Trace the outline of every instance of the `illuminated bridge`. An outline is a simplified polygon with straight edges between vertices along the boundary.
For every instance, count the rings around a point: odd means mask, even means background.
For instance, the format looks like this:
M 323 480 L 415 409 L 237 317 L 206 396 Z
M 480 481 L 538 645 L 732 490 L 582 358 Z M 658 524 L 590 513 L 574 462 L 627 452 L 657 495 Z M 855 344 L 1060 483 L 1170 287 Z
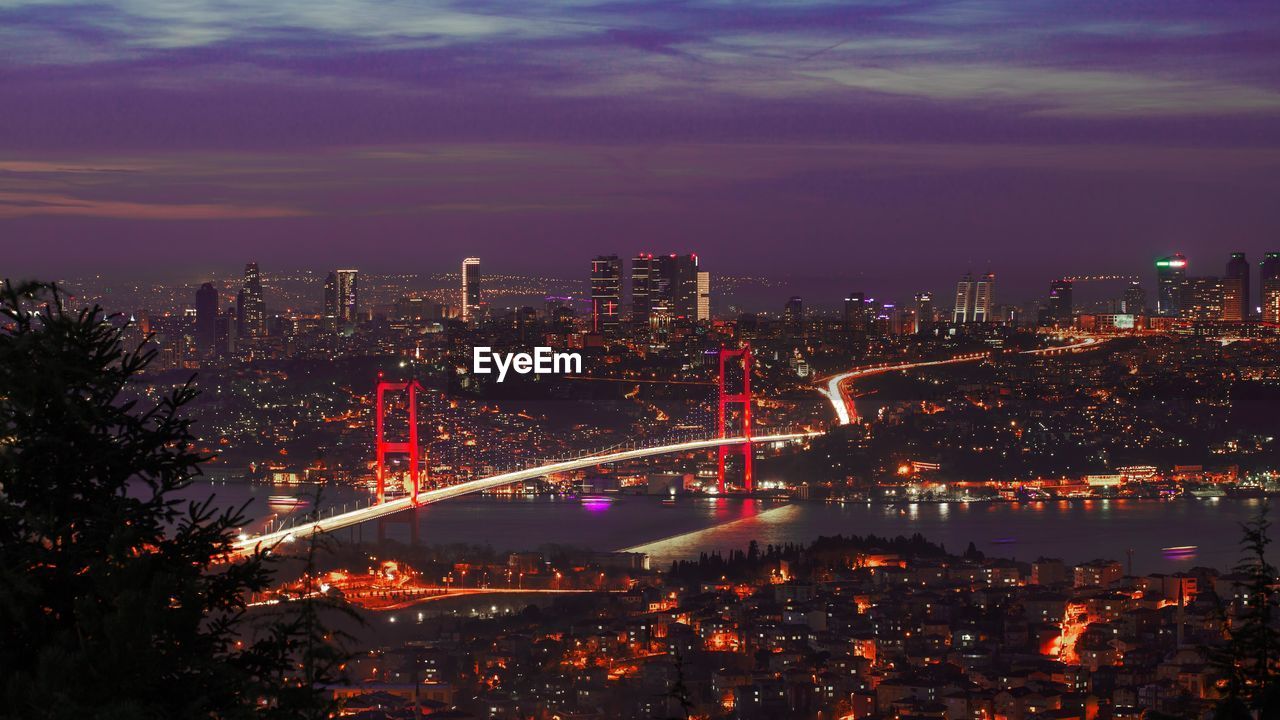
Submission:
M 725 492 L 725 456 L 730 453 L 742 455 L 744 491 L 753 490 L 752 463 L 755 446 L 803 442 L 822 433 L 813 431 L 783 432 L 761 435 L 752 434 L 751 353 L 749 346 L 737 350 L 721 349 L 719 359 L 720 375 L 717 393 L 718 414 L 715 437 L 668 441 L 645 447 L 634 443 L 473 480 L 431 490 L 419 491 L 418 461 L 419 455 L 416 415 L 417 382 L 395 383 L 379 381 L 377 391 L 377 500 L 366 507 L 308 519 L 255 536 L 242 536 L 234 544 L 235 551 L 243 554 L 285 543 L 379 519 L 420 506 L 535 479 L 549 475 L 666 454 L 715 449 L 718 455 L 719 491 Z M 843 384 L 852 379 L 888 372 L 975 361 L 989 356 L 985 352 L 962 355 L 945 360 L 891 363 L 868 366 L 831 376 L 819 390 L 829 399 L 842 425 L 857 420 Z M 383 434 L 383 397 L 387 391 L 407 391 L 410 424 L 408 442 L 388 442 Z M 409 496 L 387 500 L 384 495 L 385 463 L 387 453 L 407 453 L 410 457 L 409 473 L 412 491 Z M 1052 355 L 1090 350 L 1102 341 L 1091 336 L 1062 346 L 1027 351 L 1027 354 Z M 726 367 L 739 364 L 743 371 L 739 386 L 726 389 Z M 730 434 L 726 414 L 728 406 L 738 406 L 739 429 Z
M 418 493 L 416 500 L 411 496 L 389 500 L 362 508 L 299 524 L 255 537 L 245 537 L 236 542 L 235 547 L 238 552 L 249 552 L 260 544 L 265 548 L 307 537 L 315 533 L 332 531 L 373 520 L 424 505 L 501 487 L 557 473 L 588 468 L 600 465 L 666 454 L 734 446 L 797 442 L 820 434 L 815 431 L 756 436 L 749 439 L 740 436 L 689 441 L 651 447 L 635 447 L 602 454 L 593 454 L 461 483 L 451 486 Z

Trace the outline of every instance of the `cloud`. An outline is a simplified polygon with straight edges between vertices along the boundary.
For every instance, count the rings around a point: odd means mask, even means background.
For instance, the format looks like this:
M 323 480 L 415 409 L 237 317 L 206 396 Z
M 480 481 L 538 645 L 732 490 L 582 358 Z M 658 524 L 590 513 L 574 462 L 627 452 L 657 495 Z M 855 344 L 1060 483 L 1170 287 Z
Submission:
M 961 65 L 917 64 L 893 68 L 862 67 L 807 71 L 802 74 L 831 81 L 848 88 L 940 100 L 982 100 L 1033 105 L 1035 114 L 1070 116 L 1193 115 L 1268 112 L 1280 111 L 1280 93 L 1266 88 L 1227 83 L 1210 79 L 1170 78 L 1119 72 L 1089 71 L 997 65 Z
M 0 191 L 0 218 L 12 218 L 34 216 L 71 216 L 137 220 L 235 220 L 294 217 L 310 214 L 294 208 L 263 206 L 248 206 L 202 203 L 180 204 L 168 204 L 111 200 L 90 200 L 60 194 L 29 193 Z

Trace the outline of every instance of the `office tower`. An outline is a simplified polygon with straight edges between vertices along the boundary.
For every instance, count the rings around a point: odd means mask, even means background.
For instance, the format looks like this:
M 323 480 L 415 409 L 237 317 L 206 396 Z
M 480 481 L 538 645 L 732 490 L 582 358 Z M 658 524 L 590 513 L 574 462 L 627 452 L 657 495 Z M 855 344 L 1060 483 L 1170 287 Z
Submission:
M 1224 319 L 1249 320 L 1252 315 L 1250 277 L 1250 265 L 1244 252 L 1236 252 L 1231 254 L 1227 264 L 1224 279 L 1227 284 L 1227 292 L 1237 295 L 1232 300 L 1230 305 L 1224 305 Z
M 995 320 L 995 298 L 994 294 L 995 276 L 993 272 L 988 272 L 977 283 L 974 299 L 973 322 L 990 322 Z
M 1178 300 L 1179 317 L 1196 321 L 1215 321 L 1222 320 L 1224 316 L 1224 283 L 1216 277 L 1184 277 L 1181 282 Z
M 228 306 L 226 311 L 218 315 L 215 320 L 215 333 L 214 348 L 212 354 L 217 357 L 229 357 L 235 353 L 237 345 L 238 314 L 236 306 Z
M 1241 278 L 1224 277 L 1219 282 L 1222 294 L 1221 303 L 1221 320 L 1229 322 L 1240 322 L 1247 319 L 1247 309 L 1245 305 L 1245 294 L 1246 280 Z
M 219 306 L 219 293 L 212 283 L 204 283 L 198 290 L 196 294 L 196 331 L 195 335 L 197 350 L 203 355 L 215 355 Z
M 358 297 L 358 271 L 353 269 L 341 269 L 336 271 L 336 279 L 337 319 L 340 325 L 346 325 L 353 324 L 358 321 L 359 306 Z
M 697 284 L 698 258 L 696 254 L 682 255 L 672 254 L 657 258 L 656 276 L 657 280 L 656 285 L 659 303 L 655 303 L 655 309 L 661 304 L 671 319 L 695 319 L 697 308 Z
M 843 319 L 846 330 L 854 332 L 865 332 L 868 328 L 868 315 L 864 292 L 851 292 L 845 297 Z
M 710 320 L 711 316 L 711 300 L 710 279 L 709 272 L 705 271 L 697 271 L 697 297 L 696 320 L 700 322 L 705 322 Z
M 592 260 L 591 273 L 592 331 L 610 336 L 615 335 L 619 327 L 621 306 L 622 262 L 616 255 L 598 257 Z
M 631 302 L 632 308 L 631 319 L 632 323 L 639 326 L 648 324 L 651 316 L 653 299 L 653 272 L 655 263 L 653 253 L 640 253 L 633 258 L 631 269 Z
M 928 291 L 915 294 L 915 324 L 914 331 L 919 332 L 927 325 L 934 322 L 934 309 L 933 305 L 932 294 Z
M 1126 314 L 1137 315 L 1143 315 L 1146 311 L 1146 293 L 1138 281 L 1132 281 L 1125 289 L 1122 296 L 1121 305 L 1122 312 Z
M 973 298 L 975 282 L 971 273 L 965 273 L 957 284 L 952 323 L 964 323 L 969 321 Z
M 1280 252 L 1267 252 L 1259 267 L 1262 310 L 1262 320 L 1271 323 L 1280 323 Z
M 1059 326 L 1066 326 L 1071 324 L 1073 317 L 1073 281 L 1062 279 L 1051 282 L 1048 303 L 1048 313 L 1053 322 Z
M 953 311 L 953 322 L 959 323 L 978 322 L 988 322 L 994 320 L 994 294 L 995 274 L 988 272 L 979 280 L 975 280 L 972 273 L 966 273 L 957 284 L 955 307 Z
M 464 322 L 473 319 L 479 309 L 481 301 L 480 278 L 480 259 L 476 257 L 470 257 L 463 260 L 461 271 L 461 318 Z
M 1179 300 L 1186 277 L 1187 262 L 1185 256 L 1177 254 L 1156 260 L 1157 276 L 1157 315 L 1175 317 L 1179 315 Z
M 322 324 L 325 330 L 332 332 L 337 330 L 338 325 L 339 309 L 338 278 L 335 272 L 329 272 L 324 285 L 324 306 L 322 318 Z
M 265 320 L 266 316 L 262 285 L 258 263 L 248 263 L 245 267 L 242 287 L 237 296 L 237 303 L 236 310 L 238 337 L 262 337 L 265 333 Z
M 791 296 L 784 307 L 783 314 L 783 319 L 786 326 L 792 331 L 798 331 L 802 328 L 804 320 L 804 312 L 803 301 L 800 296 Z

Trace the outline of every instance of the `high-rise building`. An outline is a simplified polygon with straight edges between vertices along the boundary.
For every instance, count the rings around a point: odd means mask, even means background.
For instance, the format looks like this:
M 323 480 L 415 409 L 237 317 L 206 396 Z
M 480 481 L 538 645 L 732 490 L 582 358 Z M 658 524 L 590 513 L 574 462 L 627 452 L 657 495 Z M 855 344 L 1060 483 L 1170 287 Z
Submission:
M 1225 277 L 1219 281 L 1222 295 L 1221 304 L 1221 320 L 1229 322 L 1240 322 L 1247 319 L 1245 303 L 1245 293 L 1246 279 Z
M 1196 321 L 1216 321 L 1224 319 L 1224 282 L 1217 277 L 1184 277 L 1180 285 L 1180 291 L 1178 299 L 1179 317 Z
M 666 307 L 671 319 L 680 319 L 695 320 L 697 312 L 697 286 L 698 258 L 696 254 L 682 255 L 672 254 L 657 258 L 657 273 L 659 294 L 665 302 Z
M 804 318 L 804 310 L 803 301 L 800 296 L 791 296 L 788 300 L 784 307 L 783 314 L 784 323 L 791 332 L 798 332 L 803 328 Z
M 650 253 L 640 253 L 633 258 L 631 269 L 631 302 L 632 308 L 631 319 L 633 324 L 639 326 L 648 325 L 652 313 L 654 256 Z
M 1124 314 L 1137 315 L 1145 314 L 1146 310 L 1146 293 L 1138 281 L 1132 281 L 1124 290 L 1121 302 L 1121 309 Z
M 1244 252 L 1234 252 L 1230 256 L 1224 277 L 1225 285 L 1225 291 L 1234 295 L 1230 303 L 1224 306 L 1224 319 L 1249 320 L 1252 315 L 1250 277 L 1250 265 Z
M 1071 280 L 1062 279 L 1051 282 L 1048 300 L 1048 315 L 1055 324 L 1061 327 L 1070 325 L 1072 321 L 1074 308 L 1073 303 L 1073 284 Z
M 988 272 L 978 281 L 974 299 L 973 322 L 990 322 L 995 320 L 995 273 Z
M 711 300 L 710 277 L 709 272 L 705 271 L 697 271 L 697 295 L 696 320 L 700 322 L 708 322 L 711 318 Z
M 1262 311 L 1261 316 L 1264 321 L 1272 323 L 1280 323 L 1280 252 L 1268 252 L 1264 256 L 1259 268 Z
M 238 314 L 236 306 L 229 306 L 226 311 L 218 315 L 215 321 L 215 340 L 212 354 L 217 357 L 227 357 L 233 355 L 237 349 Z
M 1163 316 L 1176 317 L 1180 315 L 1179 303 L 1186 277 L 1187 259 L 1180 253 L 1156 260 L 1157 276 L 1157 314 Z
M 972 273 L 966 273 L 957 284 L 956 303 L 953 312 L 953 322 L 959 323 L 978 322 L 989 322 L 993 320 L 995 274 L 988 271 L 981 279 L 975 279 Z
M 196 328 L 195 337 L 197 350 L 203 355 L 216 355 L 218 317 L 219 313 L 219 294 L 213 283 L 204 283 L 198 290 L 196 294 Z
M 853 332 L 866 332 L 869 325 L 869 318 L 865 295 L 861 292 L 852 292 L 845 296 L 843 318 L 846 330 Z
M 332 332 L 337 329 L 339 312 L 338 279 L 335 272 L 330 272 L 326 278 L 324 286 L 324 305 L 322 317 L 322 324 L 325 330 Z
M 336 271 L 337 276 L 338 312 L 338 319 L 341 324 L 353 324 L 358 321 L 359 309 L 358 276 L 358 271 L 354 269 L 341 269 Z
M 265 322 L 266 316 L 262 285 L 258 263 L 249 263 L 245 266 L 243 286 L 237 296 L 236 314 L 237 322 L 237 336 L 242 337 L 262 337 L 265 333 Z
M 358 321 L 359 308 L 358 289 L 358 271 L 353 269 L 343 269 L 329 272 L 324 287 L 325 297 L 323 319 L 323 324 L 326 330 L 337 331 Z
M 480 259 L 476 257 L 469 257 L 464 259 L 461 270 L 461 318 L 464 322 L 473 319 L 479 310 L 481 302 L 480 271 Z
M 918 333 L 926 326 L 934 322 L 934 310 L 932 294 L 926 291 L 915 295 L 915 324 L 914 331 Z
M 592 261 L 591 272 L 592 325 L 593 332 L 601 333 L 610 336 L 615 335 L 620 324 L 621 310 L 622 263 L 617 255 L 598 256 Z

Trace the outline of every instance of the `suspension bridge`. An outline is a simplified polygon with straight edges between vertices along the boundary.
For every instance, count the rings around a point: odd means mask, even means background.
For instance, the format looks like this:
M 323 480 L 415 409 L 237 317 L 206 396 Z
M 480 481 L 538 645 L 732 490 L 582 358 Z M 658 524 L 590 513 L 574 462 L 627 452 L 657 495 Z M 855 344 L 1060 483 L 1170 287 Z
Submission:
M 439 488 L 421 490 L 417 412 L 417 394 L 421 387 L 415 382 L 386 382 L 379 378 L 376 395 L 376 493 L 370 505 L 350 510 L 333 508 L 326 517 L 320 511 L 293 523 L 255 536 L 242 535 L 233 544 L 234 552 L 245 555 L 260 547 L 269 548 L 386 517 L 421 506 L 557 474 L 662 455 L 711 450 L 717 451 L 718 491 L 726 492 L 726 456 L 741 455 L 741 488 L 749 493 L 753 490 L 753 459 L 756 447 L 802 443 L 823 433 L 811 430 L 774 432 L 758 435 L 753 433 L 751 375 L 752 357 L 749 345 L 739 349 L 722 349 L 719 353 L 719 378 L 714 395 L 716 432 L 710 437 L 695 437 L 696 431 L 679 437 L 642 444 L 637 441 L 530 466 L 509 470 Z M 841 425 L 856 421 L 856 412 L 844 389 L 847 381 L 882 373 L 976 361 L 989 356 L 983 351 L 942 360 L 887 363 L 863 367 L 823 379 L 817 389 L 830 400 Z M 384 431 L 385 397 L 390 391 L 408 394 L 409 436 L 405 442 L 389 442 Z M 410 491 L 407 496 L 388 499 L 385 494 L 387 475 L 386 459 L 389 454 L 408 454 Z M 1089 336 L 1064 345 L 1025 352 L 1034 355 L 1054 355 L 1094 349 L 1101 341 Z M 725 381 L 729 370 L 737 365 L 741 378 L 730 387 Z M 736 421 L 737 427 L 730 431 L 731 422 Z

